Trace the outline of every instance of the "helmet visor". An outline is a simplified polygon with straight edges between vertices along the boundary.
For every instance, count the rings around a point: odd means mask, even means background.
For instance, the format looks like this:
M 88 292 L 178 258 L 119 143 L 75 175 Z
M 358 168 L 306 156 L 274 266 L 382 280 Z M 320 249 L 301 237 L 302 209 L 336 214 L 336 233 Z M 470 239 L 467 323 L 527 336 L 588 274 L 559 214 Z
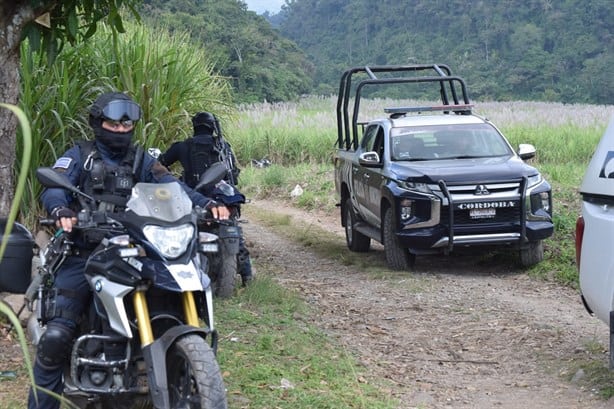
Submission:
M 126 118 L 133 121 L 136 121 L 140 119 L 141 111 L 140 106 L 134 102 L 129 100 L 117 100 L 109 102 L 103 109 L 102 112 L 103 117 L 115 121 L 119 121 Z

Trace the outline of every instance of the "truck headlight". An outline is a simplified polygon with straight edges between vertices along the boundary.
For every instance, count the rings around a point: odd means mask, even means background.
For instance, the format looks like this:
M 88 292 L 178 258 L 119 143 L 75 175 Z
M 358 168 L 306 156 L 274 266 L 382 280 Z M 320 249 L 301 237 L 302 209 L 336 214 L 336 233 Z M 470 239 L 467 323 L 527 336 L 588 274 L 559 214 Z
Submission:
M 538 173 L 538 174 L 531 176 L 530 175 L 527 179 L 527 188 L 529 188 L 533 187 L 537 185 L 542 182 L 542 178 L 541 174 Z
M 431 193 L 431 190 L 426 183 L 422 183 L 407 181 L 398 181 L 398 186 L 403 189 L 406 190 L 423 193 Z

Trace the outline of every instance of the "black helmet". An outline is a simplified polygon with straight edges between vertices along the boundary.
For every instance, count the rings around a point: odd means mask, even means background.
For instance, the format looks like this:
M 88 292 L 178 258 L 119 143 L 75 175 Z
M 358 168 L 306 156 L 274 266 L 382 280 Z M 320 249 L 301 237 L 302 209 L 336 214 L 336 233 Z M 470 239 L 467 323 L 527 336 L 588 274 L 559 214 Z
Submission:
M 140 119 L 141 115 L 141 107 L 127 95 L 123 93 L 115 92 L 108 92 L 99 96 L 92 105 L 89 110 L 89 123 L 94 132 L 95 138 L 98 142 L 104 145 L 113 153 L 124 153 L 129 146 L 133 136 L 134 128 L 127 132 L 116 132 L 109 130 L 103 128 L 103 121 L 107 120 L 118 121 L 125 120 L 136 121 Z
M 126 94 L 118 92 L 109 92 L 101 95 L 97 98 L 90 108 L 89 112 L 90 116 L 90 125 L 92 125 L 92 119 L 99 124 L 102 120 L 106 119 L 118 121 L 126 119 L 136 121 L 140 119 L 141 115 L 141 107 L 136 103 Z
M 216 129 L 215 122 L 216 124 L 216 119 L 214 115 L 208 112 L 199 112 L 192 117 L 192 122 L 195 134 L 206 132 L 212 132 Z

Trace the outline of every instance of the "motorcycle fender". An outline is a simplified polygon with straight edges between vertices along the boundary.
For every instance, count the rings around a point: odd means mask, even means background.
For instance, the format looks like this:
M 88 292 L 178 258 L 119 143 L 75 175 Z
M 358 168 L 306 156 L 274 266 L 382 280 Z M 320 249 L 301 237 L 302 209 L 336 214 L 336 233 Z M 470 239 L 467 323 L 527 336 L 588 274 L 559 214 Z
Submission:
M 242 234 L 242 230 L 240 226 L 231 226 L 220 226 L 219 234 L 219 238 L 220 244 L 225 248 L 222 250 L 228 254 L 237 254 L 239 251 L 239 242 Z
M 148 370 L 148 379 L 150 391 L 150 395 L 154 408 L 170 408 L 170 401 L 167 378 L 166 355 L 170 347 L 180 338 L 188 334 L 196 334 L 200 336 L 205 340 L 209 332 L 208 330 L 187 325 L 179 325 L 169 329 L 159 338 L 152 343 L 142 348 L 143 354 Z

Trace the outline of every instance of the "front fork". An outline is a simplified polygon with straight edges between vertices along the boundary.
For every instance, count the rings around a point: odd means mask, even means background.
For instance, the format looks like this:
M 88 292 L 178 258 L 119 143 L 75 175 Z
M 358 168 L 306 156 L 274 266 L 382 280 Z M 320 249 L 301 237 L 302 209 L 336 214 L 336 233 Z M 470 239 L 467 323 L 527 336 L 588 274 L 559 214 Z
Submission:
M 133 300 L 133 304 L 140 336 L 141 346 L 144 347 L 154 342 L 154 338 L 146 299 L 145 294 L 145 289 L 137 289 L 134 293 Z M 184 312 L 184 316 L 186 324 L 197 328 L 201 327 L 200 326 L 197 309 L 193 292 L 187 291 L 182 293 L 182 304 Z M 207 307 L 207 323 L 211 331 L 214 331 L 213 315 L 212 308 L 212 295 L 209 287 L 205 291 L 205 295 Z
M 133 303 L 144 358 L 147 368 L 150 397 L 155 408 L 170 408 L 170 400 L 169 387 L 167 379 L 167 365 L 166 358 L 168 350 L 174 345 L 177 340 L 185 336 L 193 334 L 200 336 L 205 340 L 209 335 L 211 339 L 212 347 L 215 353 L 217 342 L 217 334 L 213 328 L 212 309 L 212 298 L 210 286 L 205 291 L 209 323 L 209 329 L 200 328 L 196 305 L 192 291 L 182 292 L 182 303 L 186 325 L 179 324 L 170 328 L 154 340 L 153 332 L 145 295 L 146 289 L 141 287 L 134 292 Z

